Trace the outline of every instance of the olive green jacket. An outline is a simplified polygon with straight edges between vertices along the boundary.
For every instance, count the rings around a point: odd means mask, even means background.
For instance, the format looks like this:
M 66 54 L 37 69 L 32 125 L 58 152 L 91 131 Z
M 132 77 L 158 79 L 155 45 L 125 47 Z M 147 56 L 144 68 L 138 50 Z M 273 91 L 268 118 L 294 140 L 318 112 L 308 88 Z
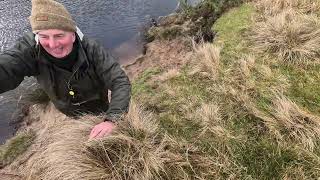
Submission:
M 16 88 L 21 83 L 25 76 L 34 76 L 37 80 L 41 87 L 47 94 L 58 110 L 68 115 L 77 115 L 80 113 L 105 113 L 107 119 L 112 120 L 117 120 L 119 116 L 128 111 L 130 98 L 131 86 L 128 77 L 115 60 L 103 47 L 94 41 L 87 38 L 79 31 L 77 37 L 79 41 L 78 58 L 76 63 L 73 68 L 72 72 L 66 70 L 58 67 L 46 60 L 44 54 L 36 41 L 34 33 L 27 33 L 21 38 L 17 42 L 14 47 L 0 54 L 0 93 Z M 108 98 L 108 90 L 112 91 L 110 104 Z

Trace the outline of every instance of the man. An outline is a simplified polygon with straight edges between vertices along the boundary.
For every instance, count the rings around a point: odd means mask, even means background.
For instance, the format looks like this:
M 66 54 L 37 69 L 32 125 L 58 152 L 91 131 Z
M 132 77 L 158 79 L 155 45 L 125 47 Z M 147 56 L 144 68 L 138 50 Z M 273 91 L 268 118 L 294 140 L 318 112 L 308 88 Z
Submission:
M 15 46 L 0 55 L 0 93 L 16 88 L 26 76 L 35 76 L 41 87 L 47 94 L 57 109 L 66 114 L 72 116 L 76 116 L 82 113 L 91 113 L 98 114 L 103 112 L 105 115 L 105 121 L 95 126 L 90 133 L 90 138 L 98 138 L 110 133 L 114 127 L 114 122 L 118 120 L 122 114 L 127 112 L 129 104 L 131 87 L 128 78 L 117 62 L 106 52 L 102 46 L 84 36 L 76 26 L 70 14 L 63 5 L 53 0 L 32 0 L 32 10 L 29 18 L 33 32 L 28 33 L 18 40 Z M 111 102 L 108 101 L 108 90 L 111 90 Z

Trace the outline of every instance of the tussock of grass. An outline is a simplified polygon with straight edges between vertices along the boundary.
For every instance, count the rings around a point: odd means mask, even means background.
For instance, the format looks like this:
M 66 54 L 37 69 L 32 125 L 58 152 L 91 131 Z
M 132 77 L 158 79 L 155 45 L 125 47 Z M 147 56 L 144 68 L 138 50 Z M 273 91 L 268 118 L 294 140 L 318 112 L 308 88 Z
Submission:
M 255 69 L 256 64 L 255 63 L 255 58 L 251 56 L 247 56 L 242 58 L 235 62 L 234 62 L 233 66 L 227 71 L 230 71 L 228 76 L 230 76 L 229 79 L 227 77 L 226 80 L 228 82 L 238 89 L 244 93 L 249 93 L 255 89 L 255 82 L 253 76 Z
M 93 140 L 87 140 L 91 127 L 102 121 L 102 117 L 85 116 L 81 119 L 75 120 L 55 115 L 55 111 L 49 111 L 41 117 L 52 123 L 46 123 L 34 145 L 38 149 L 34 149 L 38 152 L 29 159 L 23 173 L 26 179 L 122 179 L 188 179 L 203 178 L 207 179 L 217 173 L 217 166 L 214 159 L 199 150 L 199 148 L 183 140 L 177 140 L 167 135 L 159 128 L 157 123 L 151 114 L 141 110 L 142 109 L 132 102 L 129 112 L 122 121 L 117 124 L 117 128 L 112 134 L 101 139 Z
M 110 136 L 99 141 L 92 141 L 88 143 L 85 151 L 92 163 L 97 165 L 100 170 L 101 174 L 95 173 L 100 171 L 92 169 L 91 179 L 129 179 L 127 178 L 136 179 L 157 179 L 164 170 L 164 163 L 166 160 L 166 155 L 165 151 L 161 145 L 161 140 L 158 134 L 158 127 L 151 115 L 143 112 L 132 103 L 128 116 L 127 114 L 128 119 L 120 122 L 115 133 Z
M 255 6 L 256 4 L 257 9 L 260 13 L 261 14 L 265 16 L 273 16 L 277 14 L 282 12 L 284 10 L 289 9 L 293 9 L 297 10 L 301 13 L 318 13 L 320 10 L 320 1 L 316 0 L 256 0 Z
M 222 118 L 220 113 L 218 112 L 220 111 L 218 106 L 214 104 L 202 104 L 200 108 L 196 111 L 195 115 L 199 120 L 202 127 L 201 130 L 201 135 L 206 135 L 210 133 L 215 137 L 230 140 L 231 138 L 235 138 L 231 134 L 225 127 L 225 122 L 223 122 L 223 118 Z
M 170 69 L 156 77 L 155 80 L 157 80 L 161 82 L 164 82 L 173 78 L 179 76 L 180 73 L 178 69 L 174 68 L 172 69 Z
M 199 73 L 203 75 L 204 76 L 211 78 L 216 79 L 218 75 L 220 60 L 220 50 L 221 48 L 216 46 L 211 43 L 203 43 L 195 48 L 195 52 L 194 63 L 195 64 L 194 69 L 191 73 L 192 74 Z
M 267 122 L 268 127 L 273 130 L 279 135 L 283 142 L 288 142 L 293 141 L 293 143 L 301 144 L 305 148 L 310 149 L 312 152 L 318 142 L 318 137 L 320 137 L 320 118 L 309 113 L 305 111 L 300 108 L 293 102 L 287 98 L 283 96 L 277 96 L 273 103 L 274 105 L 270 109 L 276 120 L 272 122 Z
M 291 9 L 282 12 L 274 16 L 267 18 L 266 21 L 258 22 L 255 25 L 252 29 L 253 34 L 249 37 L 254 44 L 254 49 L 262 52 L 269 53 L 275 56 L 280 60 L 290 63 L 297 64 L 301 64 L 319 60 L 320 46 L 320 23 L 317 17 L 310 15 L 305 15 L 297 13 Z

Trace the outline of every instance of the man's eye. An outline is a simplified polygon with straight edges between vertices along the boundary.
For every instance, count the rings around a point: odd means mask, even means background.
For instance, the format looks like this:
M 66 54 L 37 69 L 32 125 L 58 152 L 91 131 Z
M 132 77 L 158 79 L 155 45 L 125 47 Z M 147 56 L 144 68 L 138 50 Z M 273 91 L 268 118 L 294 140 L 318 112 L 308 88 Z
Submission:
M 46 36 L 39 36 L 40 39 L 48 39 L 48 37 Z

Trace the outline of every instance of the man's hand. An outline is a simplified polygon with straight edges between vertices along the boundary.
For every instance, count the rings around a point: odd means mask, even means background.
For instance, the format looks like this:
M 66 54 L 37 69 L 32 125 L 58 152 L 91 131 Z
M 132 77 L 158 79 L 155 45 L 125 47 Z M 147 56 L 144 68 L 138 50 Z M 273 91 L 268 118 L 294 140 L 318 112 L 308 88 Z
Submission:
M 93 127 L 93 129 L 91 131 L 89 138 L 91 139 L 96 138 L 100 138 L 104 136 L 105 135 L 106 135 L 110 134 L 115 127 L 114 123 L 109 121 L 104 121 L 106 122 L 103 122 Z

